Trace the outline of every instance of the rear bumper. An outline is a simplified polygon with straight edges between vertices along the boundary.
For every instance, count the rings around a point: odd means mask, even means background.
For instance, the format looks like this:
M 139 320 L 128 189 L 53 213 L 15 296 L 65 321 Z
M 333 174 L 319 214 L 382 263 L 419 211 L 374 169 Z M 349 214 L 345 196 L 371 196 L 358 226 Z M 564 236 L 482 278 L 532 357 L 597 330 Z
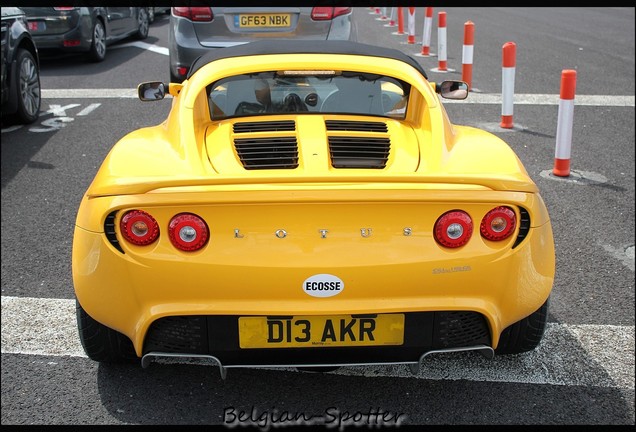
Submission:
M 404 343 L 399 346 L 384 346 L 295 348 L 243 349 L 239 347 L 238 316 L 176 316 L 159 319 L 152 324 L 144 342 L 143 355 L 158 353 L 205 355 L 215 357 L 223 366 L 248 366 L 256 364 L 275 366 L 300 365 L 330 365 L 380 363 L 417 363 L 423 354 L 432 351 L 491 345 L 490 332 L 485 318 L 478 313 L 463 311 L 452 311 L 448 312 L 421 312 L 405 314 Z
M 84 52 L 90 49 L 92 42 L 90 34 L 90 29 L 87 33 L 80 28 L 80 26 L 62 34 L 33 36 L 38 50 L 61 50 L 67 52 Z M 69 40 L 78 40 L 80 41 L 79 45 L 68 47 L 64 46 L 64 42 Z
M 533 223 L 524 239 L 513 248 L 514 237 L 504 246 L 496 247 L 477 238 L 474 243 L 453 251 L 440 250 L 430 233 L 435 218 L 449 205 L 457 206 L 459 195 L 475 196 L 475 192 L 458 192 L 447 197 L 454 204 L 397 202 L 380 205 L 373 203 L 298 203 L 299 195 L 294 193 L 295 204 L 260 205 L 256 204 L 191 205 L 190 209 L 212 224 L 210 242 L 205 249 L 192 254 L 176 253 L 163 230 L 157 243 L 148 248 L 130 246 L 122 242 L 120 252 L 109 239 L 94 226 L 91 231 L 76 226 L 73 247 L 73 275 L 76 295 L 86 312 L 99 322 L 124 334 L 131 339 L 139 356 L 152 351 L 166 351 L 160 346 L 148 347 L 148 330 L 161 320 L 173 317 L 201 317 L 208 336 L 196 336 L 212 346 L 193 350 L 221 357 L 224 362 L 239 363 L 248 361 L 231 355 L 228 344 L 208 335 L 219 327 L 225 332 L 235 331 L 237 316 L 283 316 L 406 313 L 427 321 L 438 312 L 466 312 L 482 316 L 488 330 L 488 341 L 467 341 L 466 345 L 481 342 L 496 348 L 503 329 L 536 311 L 548 299 L 554 279 L 555 263 L 552 230 L 542 201 L 532 194 L 501 193 L 499 202 L 509 202 L 512 195 L 527 209 Z M 170 216 L 183 210 L 183 205 L 146 207 L 135 197 L 107 197 L 84 201 L 78 215 L 79 224 L 88 228 L 91 220 L 103 220 L 117 207 L 120 215 L 131 205 L 152 212 L 166 231 Z M 346 288 L 339 295 L 325 298 L 312 297 L 303 292 L 302 283 L 314 274 L 334 274 L 344 282 Z M 428 350 L 439 348 L 430 325 L 411 324 L 415 328 L 429 335 L 414 339 L 413 350 L 404 346 L 402 359 L 414 359 Z M 472 204 L 476 222 L 493 203 Z M 331 228 L 327 238 L 321 238 L 316 220 Z M 413 221 L 421 221 L 408 236 L 403 234 L 402 227 Z M 360 226 L 374 226 L 373 235 L 366 238 L 360 235 Z M 278 238 L 274 233 L 282 226 L 289 230 L 288 238 Z M 368 350 L 382 360 L 382 349 Z M 373 191 L 372 196 L 382 200 L 383 192 Z M 257 196 L 263 200 L 268 194 L 261 190 Z M 328 352 L 338 353 L 346 350 L 331 348 Z M 243 238 L 234 234 L 238 227 Z

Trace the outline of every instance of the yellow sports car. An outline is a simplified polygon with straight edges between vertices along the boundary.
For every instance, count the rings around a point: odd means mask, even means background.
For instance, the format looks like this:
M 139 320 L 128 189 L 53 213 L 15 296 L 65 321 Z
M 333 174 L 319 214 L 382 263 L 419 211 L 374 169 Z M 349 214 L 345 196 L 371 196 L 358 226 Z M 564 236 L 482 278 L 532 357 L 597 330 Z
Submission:
M 140 360 L 143 367 L 162 357 L 201 358 L 219 365 L 222 376 L 233 367 L 288 367 L 325 371 L 344 365 L 407 364 L 416 372 L 423 358 L 430 353 L 476 350 L 487 356 L 525 352 L 537 347 L 543 335 L 555 271 L 554 243 L 549 216 L 538 189 L 511 148 L 495 135 L 479 129 L 451 124 L 440 98 L 465 99 L 468 85 L 460 81 L 430 82 L 418 61 L 398 50 L 345 41 L 308 41 L 278 40 L 257 42 L 214 50 L 197 59 L 183 83 L 140 83 L 139 96 L 142 102 L 172 97 L 171 111 L 163 123 L 128 133 L 112 148 L 82 199 L 76 220 L 72 258 L 79 336 L 89 358 L 102 362 Z

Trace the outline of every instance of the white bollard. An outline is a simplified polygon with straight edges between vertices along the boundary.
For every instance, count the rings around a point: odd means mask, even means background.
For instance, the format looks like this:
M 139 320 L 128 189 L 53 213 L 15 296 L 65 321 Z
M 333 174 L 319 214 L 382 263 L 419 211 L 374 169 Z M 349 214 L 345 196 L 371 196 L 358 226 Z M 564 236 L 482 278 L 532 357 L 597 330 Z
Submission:
M 561 83 L 556 140 L 555 160 L 554 163 L 553 174 L 559 176 L 566 177 L 570 175 L 570 163 L 572 134 L 574 103 L 576 80 L 576 70 L 562 70 Z
M 502 103 L 501 120 L 500 127 L 505 128 L 513 128 L 514 87 L 516 56 L 516 44 L 513 42 L 506 42 L 502 48 Z

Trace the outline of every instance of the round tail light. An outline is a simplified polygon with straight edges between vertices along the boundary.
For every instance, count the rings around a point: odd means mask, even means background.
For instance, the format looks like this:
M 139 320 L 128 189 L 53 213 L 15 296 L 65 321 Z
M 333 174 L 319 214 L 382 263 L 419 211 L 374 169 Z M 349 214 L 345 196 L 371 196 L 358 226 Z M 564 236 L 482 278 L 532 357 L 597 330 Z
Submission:
M 489 211 L 484 217 L 481 222 L 480 229 L 481 234 L 485 239 L 493 241 L 500 241 L 506 239 L 514 232 L 516 225 L 516 216 L 513 210 L 509 207 L 499 206 Z
M 169 236 L 170 240 L 175 247 L 181 250 L 189 252 L 195 251 L 200 249 L 207 243 L 209 236 L 209 231 L 207 225 L 199 216 L 188 213 L 181 213 L 172 218 L 169 225 Z
M 453 210 L 442 215 L 436 222 L 434 226 L 434 237 L 437 242 L 444 247 L 453 248 L 461 247 L 467 243 L 472 235 L 473 227 L 472 220 L 466 212 L 458 210 Z
M 142 246 L 148 245 L 154 242 L 159 237 L 159 227 L 157 222 L 149 213 L 139 210 L 131 210 L 124 214 L 120 222 L 120 229 L 125 239 L 129 242 L 135 245 Z

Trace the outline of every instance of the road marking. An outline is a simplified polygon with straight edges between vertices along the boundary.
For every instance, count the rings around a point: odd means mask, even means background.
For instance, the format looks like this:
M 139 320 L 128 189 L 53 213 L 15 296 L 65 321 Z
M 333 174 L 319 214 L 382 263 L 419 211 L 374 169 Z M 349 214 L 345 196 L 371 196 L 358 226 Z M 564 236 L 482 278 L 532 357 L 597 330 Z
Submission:
M 132 42 L 114 45 L 109 48 L 114 49 L 132 46 L 146 50 L 152 51 L 163 55 L 168 56 L 169 52 L 168 48 L 161 47 L 156 45 L 154 45 L 139 41 Z
M 100 103 L 93 103 L 88 106 L 81 111 L 76 114 L 79 116 L 85 116 L 89 114 L 101 105 Z
M 42 98 L 61 99 L 82 99 L 86 98 L 90 99 L 109 98 L 138 98 L 137 89 L 116 88 L 108 89 L 42 89 L 41 93 Z M 600 106 L 631 107 L 635 106 L 635 96 L 616 96 L 594 95 L 576 95 L 574 105 L 585 106 Z M 518 94 L 514 96 L 514 104 L 521 105 L 559 105 L 560 97 L 558 94 Z M 467 99 L 459 101 L 443 99 L 443 103 L 496 104 L 501 104 L 501 94 L 492 94 L 476 93 L 469 95 Z
M 491 361 L 476 353 L 434 354 L 423 360 L 419 374 L 413 377 L 406 365 L 359 367 L 344 367 L 333 373 L 345 375 L 374 377 L 379 376 L 442 380 L 460 380 L 607 387 L 633 390 L 635 378 L 634 367 L 634 326 L 594 325 L 576 325 L 549 323 L 541 345 L 534 351 L 520 355 L 496 357 Z M 28 354 L 32 355 L 86 357 L 80 344 L 76 324 L 74 300 L 2 296 L 1 350 L 2 354 Z

